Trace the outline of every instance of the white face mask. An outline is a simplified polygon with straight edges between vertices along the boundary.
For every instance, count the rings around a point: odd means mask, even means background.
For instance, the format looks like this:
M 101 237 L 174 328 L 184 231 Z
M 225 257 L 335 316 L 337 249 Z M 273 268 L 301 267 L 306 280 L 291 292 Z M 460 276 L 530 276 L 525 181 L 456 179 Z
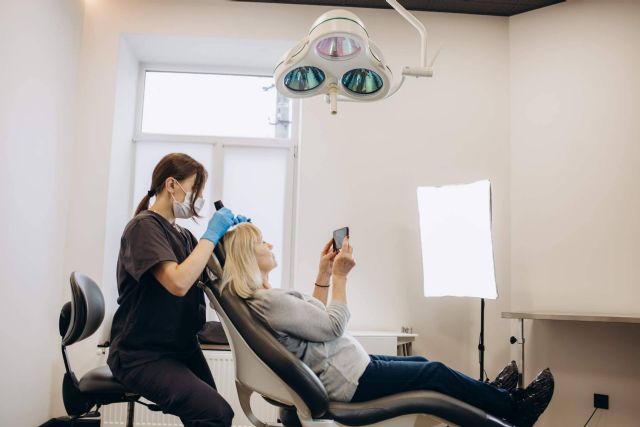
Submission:
M 183 202 L 178 202 L 172 194 L 173 202 L 173 213 L 176 218 L 188 219 L 192 217 L 191 202 L 192 192 L 185 192 L 185 198 Z M 205 201 L 202 197 L 198 197 L 195 201 L 193 205 L 195 209 L 195 212 L 199 215 L 202 208 L 203 208 Z M 176 182 L 180 188 L 184 191 L 184 190 L 176 179 Z

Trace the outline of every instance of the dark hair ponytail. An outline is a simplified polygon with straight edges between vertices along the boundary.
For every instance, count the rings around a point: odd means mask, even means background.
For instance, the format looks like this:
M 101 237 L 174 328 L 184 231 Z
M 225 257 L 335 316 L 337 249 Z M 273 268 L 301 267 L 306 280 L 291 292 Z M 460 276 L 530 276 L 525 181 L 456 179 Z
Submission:
M 201 164 L 191 157 L 183 153 L 172 153 L 163 157 L 154 168 L 152 175 L 152 181 L 150 189 L 140 202 L 135 212 L 136 215 L 143 211 L 149 209 L 150 198 L 162 191 L 167 178 L 172 177 L 179 181 L 186 179 L 193 175 L 197 176 L 193 187 L 192 194 L 191 207 L 193 216 L 198 217 L 199 215 L 195 212 L 194 203 L 198 195 L 204 187 L 207 177 L 207 172 Z
M 140 202 L 137 207 L 134 216 L 139 214 L 141 212 L 148 209 L 151 196 L 147 193 Z

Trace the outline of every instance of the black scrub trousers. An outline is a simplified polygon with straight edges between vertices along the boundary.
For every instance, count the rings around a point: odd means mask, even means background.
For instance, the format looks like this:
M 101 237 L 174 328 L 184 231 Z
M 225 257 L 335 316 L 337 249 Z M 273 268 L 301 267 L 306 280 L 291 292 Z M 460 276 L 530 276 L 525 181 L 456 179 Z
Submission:
M 131 391 L 139 394 L 160 406 L 164 412 L 178 416 L 186 427 L 229 427 L 234 414 L 230 406 L 217 391 L 213 378 L 197 341 L 197 333 L 205 323 L 205 303 L 203 291 L 194 285 L 184 297 L 177 297 L 168 292 L 153 276 L 151 269 L 162 261 L 183 262 L 198 242 L 188 230 L 172 224 L 160 215 L 148 210 L 140 213 L 129 222 L 122 236 L 117 268 L 118 292 L 118 308 L 113 319 L 109 357 L 107 361 L 116 379 Z

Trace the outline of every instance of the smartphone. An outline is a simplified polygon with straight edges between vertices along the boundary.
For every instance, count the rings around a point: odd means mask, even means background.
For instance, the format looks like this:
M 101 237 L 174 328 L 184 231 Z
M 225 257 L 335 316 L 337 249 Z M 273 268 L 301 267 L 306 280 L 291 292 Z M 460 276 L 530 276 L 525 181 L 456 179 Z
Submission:
M 334 251 L 338 251 L 341 249 L 344 237 L 349 237 L 349 227 L 343 227 L 333 232 L 333 247 Z

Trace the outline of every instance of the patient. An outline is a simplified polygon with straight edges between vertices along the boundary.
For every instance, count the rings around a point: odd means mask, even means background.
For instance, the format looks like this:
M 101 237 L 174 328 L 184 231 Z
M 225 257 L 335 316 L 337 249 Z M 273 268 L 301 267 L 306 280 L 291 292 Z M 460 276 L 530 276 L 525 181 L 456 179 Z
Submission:
M 523 390 L 501 384 L 493 385 L 475 380 L 436 361 L 431 361 L 419 356 L 390 356 L 368 355 L 361 345 L 345 331 L 350 314 L 347 304 L 346 286 L 348 274 L 355 265 L 352 248 L 347 237 L 340 251 L 334 252 L 330 240 L 321 252 L 320 266 L 311 297 L 294 290 L 272 289 L 269 283 L 269 272 L 277 266 L 271 244 L 263 241 L 261 231 L 252 223 L 242 223 L 226 233 L 224 243 L 226 258 L 222 285 L 244 299 L 257 316 L 274 331 L 277 339 L 292 353 L 306 364 L 320 378 L 331 400 L 351 402 L 365 401 L 409 390 L 432 390 L 451 396 L 519 426 L 532 426 L 546 408 L 553 394 L 554 380 L 549 368 L 544 370 Z M 509 365 L 500 377 L 509 372 Z M 327 303 L 330 289 L 331 301 Z

